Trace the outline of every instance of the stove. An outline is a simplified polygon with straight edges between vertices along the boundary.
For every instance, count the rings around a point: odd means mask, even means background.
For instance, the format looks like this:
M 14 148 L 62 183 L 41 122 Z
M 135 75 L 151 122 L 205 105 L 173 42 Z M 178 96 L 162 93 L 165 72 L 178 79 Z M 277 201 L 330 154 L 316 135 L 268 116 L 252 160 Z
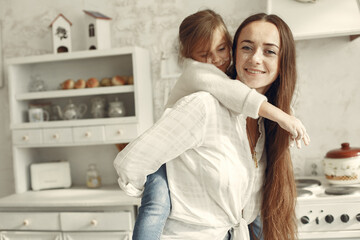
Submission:
M 325 178 L 306 177 L 296 178 L 297 191 L 298 195 L 297 202 L 296 215 L 298 219 L 298 223 L 299 239 L 337 239 L 346 240 L 350 239 L 354 240 L 356 239 L 360 240 L 360 184 L 343 186 L 339 185 L 332 185 L 327 182 Z

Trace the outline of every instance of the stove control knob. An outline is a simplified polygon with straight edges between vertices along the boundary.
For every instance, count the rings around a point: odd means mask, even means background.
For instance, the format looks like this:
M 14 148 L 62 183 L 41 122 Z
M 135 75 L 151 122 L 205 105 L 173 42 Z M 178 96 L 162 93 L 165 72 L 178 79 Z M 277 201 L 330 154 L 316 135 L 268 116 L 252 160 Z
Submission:
M 358 220 L 360 223 L 360 213 L 356 215 L 357 222 Z
M 334 217 L 333 216 L 329 214 L 330 215 L 326 215 L 325 220 L 326 222 L 330 224 L 334 221 Z
M 340 218 L 342 222 L 347 223 L 349 220 L 349 215 L 345 214 L 342 214 Z
M 304 224 L 308 224 L 310 222 L 309 218 L 310 217 L 305 216 L 301 217 L 300 221 Z

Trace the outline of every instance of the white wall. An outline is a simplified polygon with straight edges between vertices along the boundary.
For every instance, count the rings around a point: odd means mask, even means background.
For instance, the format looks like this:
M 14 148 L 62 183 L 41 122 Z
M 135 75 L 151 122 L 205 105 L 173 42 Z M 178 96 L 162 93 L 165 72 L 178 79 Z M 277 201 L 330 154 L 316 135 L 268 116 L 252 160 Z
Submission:
M 85 50 L 84 27 L 84 14 L 81 10 L 96 10 L 112 18 L 111 26 L 112 32 L 112 46 L 117 47 L 137 45 L 148 49 L 151 53 L 155 114 L 158 119 L 168 91 L 175 79 L 161 79 L 160 74 L 160 61 L 162 52 L 172 52 L 179 25 L 182 19 L 189 14 L 206 7 L 212 8 L 221 14 L 228 26 L 231 33 L 235 31 L 241 21 L 248 15 L 265 10 L 265 1 L 213 0 L 109 0 L 84 0 L 80 1 L 64 0 L 0 0 L 0 19 L 2 23 L 2 50 L 4 58 L 44 54 L 52 52 L 52 40 L 48 26 L 59 13 L 63 14 L 73 23 L 72 30 L 72 41 L 73 51 Z M 303 174 L 306 166 L 305 160 L 319 162 L 328 149 L 337 148 L 342 141 L 349 141 L 355 146 L 360 146 L 360 126 L 359 121 L 360 93 L 360 76 L 360 39 L 351 42 L 345 37 L 326 39 L 301 41 L 297 42 L 299 76 L 298 93 L 295 109 L 297 114 L 306 125 L 312 139 L 311 147 L 293 151 L 296 174 Z M 11 157 L 11 137 L 9 127 L 7 85 L 5 78 L 4 87 L 0 89 L 0 157 L 0 197 L 13 192 L 13 181 Z
M 348 37 L 336 37 L 338 38 L 298 41 L 297 44 L 299 93 L 295 107 L 297 115 L 301 118 L 306 125 L 312 141 L 310 146 L 302 149 L 301 151 L 295 151 L 295 163 L 302 167 L 301 163 L 304 159 L 308 160 L 307 166 L 313 162 L 317 162 L 321 171 L 322 164 L 321 160 L 328 150 L 339 148 L 342 142 L 348 142 L 355 147 L 360 147 L 360 47 L 360 38 L 350 41 Z M 309 168 L 305 168 L 305 173 L 309 173 Z

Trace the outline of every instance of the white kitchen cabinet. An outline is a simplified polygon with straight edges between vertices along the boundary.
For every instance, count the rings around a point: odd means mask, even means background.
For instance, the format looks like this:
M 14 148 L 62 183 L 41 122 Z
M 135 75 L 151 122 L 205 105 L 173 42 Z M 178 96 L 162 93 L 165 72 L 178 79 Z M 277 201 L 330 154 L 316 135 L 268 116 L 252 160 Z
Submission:
M 267 0 L 267 13 L 271 14 L 275 14 L 281 17 L 290 27 L 293 33 L 295 40 L 309 39 L 330 37 L 343 36 L 350 36 L 354 38 L 360 34 L 360 4 L 359 0 L 317 0 L 313 3 L 306 3 L 295 0 Z
M 24 239 L 33 240 L 39 239 L 44 240 L 50 239 L 53 240 L 104 240 L 129 240 L 132 234 L 134 215 L 133 208 L 129 207 L 119 211 L 89 212 L 91 211 L 80 212 L 0 212 L 0 240 Z
M 15 231 L 11 232 L 3 231 L 5 232 L 0 232 L 0 240 L 63 240 L 62 234 L 58 232 L 26 232 L 28 231 L 21 232 Z
M 76 52 L 7 59 L 9 90 L 10 114 L 10 127 L 12 132 L 14 179 L 15 177 L 15 194 L 0 199 L 0 223 L 1 239 L 61 239 L 130 239 L 139 201 L 125 195 L 117 185 L 117 177 L 108 177 L 115 173 L 112 162 L 118 152 L 109 151 L 110 147 L 116 148 L 114 144 L 130 142 L 153 124 L 152 89 L 149 56 L 147 50 L 136 47 Z M 63 160 L 70 162 L 73 185 L 70 189 L 56 189 L 40 191 L 32 191 L 31 187 L 30 164 L 45 162 Z M 49 121 L 39 122 L 29 122 L 28 111 L 30 105 L 41 106 L 52 114 L 51 110 L 56 109 L 55 104 L 62 110 L 70 102 L 78 105 L 85 104 L 88 110 L 80 119 L 64 120 L 55 115 Z M 133 76 L 133 81 L 128 85 L 65 90 L 59 89 L 59 85 L 67 79 L 87 79 L 93 77 L 99 79 L 117 76 Z M 91 112 L 91 100 L 95 97 L 101 97 L 108 103 L 114 101 L 123 101 L 126 111 L 126 116 L 112 118 L 108 117 L 94 118 Z M 107 184 L 98 189 L 86 189 L 85 184 L 85 176 L 81 177 L 86 171 L 89 163 L 94 163 L 99 166 L 106 165 L 108 170 L 103 173 L 103 179 Z M 35 77 L 42 79 L 47 87 L 46 91 L 32 92 L 29 87 Z
M 12 137 L 14 146 L 15 145 L 21 145 L 25 146 L 26 145 L 38 145 L 42 143 L 43 142 L 42 137 L 42 130 L 40 129 L 24 129 L 20 130 L 15 130 L 12 132 L 13 136 Z
M 30 203 L 29 207 L 24 208 L 25 203 L 20 203 L 24 206 L 10 208 L 3 212 L 4 207 L 0 207 L 0 235 L 6 239 L 43 239 L 94 239 L 98 240 L 111 239 L 131 239 L 136 211 L 136 207 L 134 207 L 134 202 L 127 197 L 121 198 L 116 198 L 120 206 L 107 206 L 109 197 L 105 195 L 103 207 L 100 201 L 90 207 L 89 201 L 85 201 L 84 206 L 79 207 L 79 202 L 74 202 L 73 207 L 68 207 L 72 205 L 69 201 L 66 208 L 64 202 L 46 203 L 46 197 L 43 203 Z M 20 200 L 18 196 L 11 196 L 15 203 Z M 28 200 L 31 201 L 31 194 L 25 194 Z M 74 196 L 79 195 L 75 192 Z M 33 207 L 37 204 L 39 207 Z M 51 203 L 54 207 L 50 207 Z M 112 201 L 111 205 L 115 204 Z M 1 205 L 4 205 L 2 201 Z
M 130 142 L 153 124 L 152 89 L 149 56 L 146 50 L 136 47 L 115 49 L 87 51 L 15 58 L 7 60 L 9 89 L 10 115 L 10 122 L 13 138 L 13 156 L 16 193 L 20 193 L 31 190 L 29 170 L 29 165 L 38 162 L 51 161 L 51 159 L 41 156 L 42 148 L 61 147 L 64 151 L 71 152 L 70 147 L 82 146 L 91 148 L 91 145 L 106 145 Z M 118 86 L 63 90 L 58 87 L 67 79 L 88 79 L 94 77 L 101 81 L 102 78 L 110 78 L 117 75 L 122 76 L 133 76 L 133 81 L 129 84 Z M 105 116 L 101 118 L 94 118 L 91 112 L 91 100 L 96 97 L 101 97 L 108 103 L 114 101 L 123 101 L 126 111 L 126 116 L 112 118 Z M 78 106 L 86 104 L 88 110 L 81 119 L 69 120 L 61 120 L 58 115 L 56 109 L 64 109 L 70 102 Z M 30 105 L 42 106 L 51 114 L 50 121 L 38 122 L 29 122 L 28 111 Z M 46 91 L 35 92 L 29 90 L 35 78 L 42 79 L 46 87 Z M 96 158 L 93 163 L 101 164 L 101 159 Z M 87 166 L 80 170 L 85 171 Z M 112 182 L 116 184 L 116 179 Z M 47 154 L 52 156 L 51 152 Z
M 65 231 L 131 231 L 132 229 L 131 212 L 122 212 L 69 212 L 61 213 L 60 216 L 62 229 Z
M 60 230 L 60 219 L 58 213 L 46 213 L 40 212 L 36 213 L 24 212 L 0 212 L 0 229 L 13 230 L 25 230 L 29 231 L 40 230 L 46 229 L 50 231 Z
M 73 131 L 69 128 L 51 128 L 47 129 L 43 129 L 43 142 L 46 142 L 50 144 L 64 144 L 68 143 L 69 144 L 73 143 L 72 132 Z
M 75 232 L 73 233 L 64 233 L 63 236 L 63 240 L 111 240 L 130 240 L 131 238 L 131 234 L 119 232 L 87 232 L 85 233 Z
M 130 233 L 118 232 L 88 232 L 84 233 L 80 232 L 68 232 L 64 233 L 50 232 L 19 232 L 13 231 L 15 232 L 0 232 L 0 240 L 58 240 L 130 240 L 132 235 Z

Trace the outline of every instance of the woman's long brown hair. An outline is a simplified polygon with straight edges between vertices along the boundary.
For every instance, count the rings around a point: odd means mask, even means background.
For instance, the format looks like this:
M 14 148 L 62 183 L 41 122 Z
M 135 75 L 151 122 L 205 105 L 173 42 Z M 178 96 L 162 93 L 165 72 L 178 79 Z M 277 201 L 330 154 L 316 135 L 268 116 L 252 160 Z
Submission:
M 265 177 L 261 214 L 263 225 L 263 235 L 265 240 L 284 240 L 295 239 L 297 234 L 296 218 L 295 214 L 296 196 L 296 189 L 291 158 L 289 150 L 289 134 L 276 123 L 272 121 L 265 119 L 266 144 L 265 145 L 267 156 L 267 167 Z M 276 15 L 269 15 L 262 13 L 251 16 L 244 20 L 237 30 L 234 37 L 232 55 L 233 53 L 233 64 L 231 68 L 231 73 L 232 77 L 236 77 L 236 51 L 238 38 L 243 28 L 253 21 L 265 21 L 274 24 L 278 29 L 280 36 L 280 57 L 279 61 L 280 67 L 279 75 L 265 94 L 269 102 L 290 115 L 290 106 L 296 83 L 296 77 L 295 43 L 291 31 L 286 23 Z

